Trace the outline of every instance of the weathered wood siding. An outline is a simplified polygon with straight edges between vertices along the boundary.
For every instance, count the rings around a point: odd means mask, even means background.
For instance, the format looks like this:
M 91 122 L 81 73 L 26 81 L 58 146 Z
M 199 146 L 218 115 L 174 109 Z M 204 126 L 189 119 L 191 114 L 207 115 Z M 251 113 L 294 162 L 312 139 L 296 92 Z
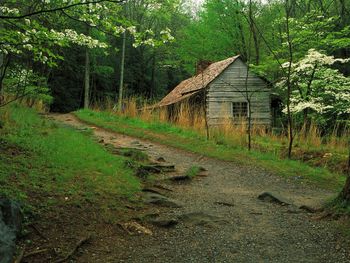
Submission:
M 246 102 L 246 87 L 245 85 L 246 81 L 247 67 L 243 61 L 238 58 L 226 70 L 210 83 L 207 94 L 207 113 L 208 123 L 210 126 L 223 124 L 223 123 L 228 121 L 228 118 L 232 119 L 235 124 L 235 120 L 233 119 L 232 106 L 232 102 Z M 251 97 L 251 109 L 252 125 L 260 125 L 271 126 L 271 120 L 272 118 L 271 114 L 270 91 L 265 81 L 252 73 L 248 73 L 248 77 L 247 86 L 249 94 Z

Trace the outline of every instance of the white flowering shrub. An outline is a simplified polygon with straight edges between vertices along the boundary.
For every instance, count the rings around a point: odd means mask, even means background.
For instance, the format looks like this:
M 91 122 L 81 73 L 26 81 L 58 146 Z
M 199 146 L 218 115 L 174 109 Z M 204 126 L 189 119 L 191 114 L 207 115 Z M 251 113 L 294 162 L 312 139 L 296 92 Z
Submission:
M 349 63 L 350 59 L 339 59 L 321 53 L 311 48 L 305 57 L 296 63 L 292 64 L 291 82 L 293 90 L 291 96 L 291 103 L 290 107 L 293 114 L 309 112 L 312 118 L 320 124 L 325 124 L 332 120 L 341 119 L 345 120 L 349 118 L 350 114 L 350 78 L 343 75 L 333 67 L 336 63 Z M 286 78 L 283 78 L 277 85 L 283 89 L 286 89 Z M 282 65 L 288 68 L 288 62 Z M 287 112 L 285 107 L 284 112 Z
M 107 55 L 110 47 L 107 43 L 115 44 L 115 38 L 120 38 L 122 33 L 127 33 L 128 42 L 132 39 L 135 48 L 145 44 L 149 48 L 156 48 L 174 40 L 170 29 L 161 27 L 153 27 L 153 29 L 147 29 L 148 25 L 143 25 L 134 21 L 130 21 L 121 12 L 126 3 L 122 1 L 100 1 L 70 0 L 8 0 L 0 3 L 0 60 L 9 64 L 0 63 L 0 81 L 5 81 L 4 85 L 0 85 L 0 88 L 6 87 L 6 91 L 13 94 L 22 93 L 25 86 L 27 97 L 35 94 L 42 96 L 46 93 L 46 88 L 34 80 L 38 78 L 30 68 L 36 69 L 40 72 L 47 72 L 48 67 L 58 66 L 59 60 L 64 60 L 64 55 L 74 53 L 79 60 L 85 53 L 85 48 L 94 49 L 89 52 L 93 72 L 90 74 L 96 74 L 100 55 Z M 21 77 L 30 75 L 33 81 L 25 84 L 20 81 Z M 21 72 L 15 67 L 22 62 L 22 68 L 28 68 L 27 72 Z M 154 6 L 146 12 L 154 12 L 160 6 Z M 76 49 L 75 46 L 82 46 L 84 49 Z
M 39 25 L 35 22 L 28 22 L 22 25 L 23 31 L 14 31 L 6 29 L 0 29 L 0 33 L 5 40 L 7 41 L 0 43 L 0 52 L 4 54 L 9 54 L 20 55 L 26 52 L 32 53 L 34 60 L 39 61 L 50 66 L 54 66 L 57 59 L 63 59 L 59 54 L 54 46 L 67 47 L 72 44 L 76 44 L 81 46 L 85 46 L 89 48 L 108 48 L 107 44 L 104 43 L 83 34 L 79 34 L 74 30 L 70 29 L 66 29 L 62 31 L 57 31 L 53 29 L 49 30 L 46 28 Z M 27 23 L 34 24 L 36 25 L 32 27 L 27 25 Z
M 72 45 L 77 45 L 84 46 L 91 49 L 96 48 L 107 49 L 108 45 L 102 41 L 81 33 L 69 28 L 59 30 L 51 28 L 45 25 L 32 16 L 29 16 L 22 19 L 11 19 L 1 18 L 4 26 L 0 27 L 0 34 L 1 38 L 0 45 L 0 53 L 6 54 L 13 54 L 19 56 L 28 53 L 33 55 L 34 60 L 52 66 L 56 65 L 56 61 L 63 58 L 60 54 L 58 47 L 68 47 Z M 150 29 L 139 32 L 137 28 L 119 17 L 119 12 L 121 8 L 107 1 L 99 3 L 89 3 L 85 5 L 80 5 L 64 11 L 66 15 L 88 25 L 93 28 L 97 28 L 111 35 L 118 37 L 126 31 L 134 38 L 134 47 L 145 45 L 156 47 L 174 40 L 170 30 L 167 28 L 156 34 Z M 77 0 L 42 0 L 41 10 L 46 10 L 78 3 L 84 3 L 89 1 Z M 0 6 L 0 15 L 11 17 L 19 17 L 26 13 L 26 9 L 20 10 L 16 8 L 10 8 L 10 2 Z
M 50 66 L 56 65 L 56 61 L 63 58 L 60 54 L 58 47 L 68 47 L 72 45 L 77 45 L 84 46 L 88 48 L 108 48 L 107 44 L 84 34 L 76 32 L 75 30 L 68 28 L 61 30 L 56 30 L 49 27 L 34 17 L 30 16 L 19 19 L 12 19 L 16 17 L 26 14 L 26 10 L 25 5 L 22 10 L 15 8 L 10 8 L 11 2 L 0 5 L 0 15 L 5 16 L 1 18 L 2 25 L 0 28 L 0 53 L 5 55 L 10 54 L 17 56 L 21 56 L 27 54 L 31 54 L 34 60 Z M 99 4 L 88 4 L 90 13 L 82 12 L 81 20 L 91 24 L 95 25 L 100 18 L 99 14 L 95 12 L 101 11 L 103 5 Z M 78 3 L 82 3 L 85 1 L 69 0 L 64 1 L 48 0 L 43 0 L 41 8 L 43 10 Z M 83 11 L 84 7 L 79 5 L 80 10 Z
M 168 28 L 161 30 L 157 36 L 151 29 L 148 29 L 143 32 L 136 32 L 133 34 L 135 42 L 133 43 L 133 47 L 137 48 L 138 47 L 142 45 L 145 45 L 153 47 L 159 47 L 167 43 L 173 42 L 175 39 L 171 34 L 171 30 Z

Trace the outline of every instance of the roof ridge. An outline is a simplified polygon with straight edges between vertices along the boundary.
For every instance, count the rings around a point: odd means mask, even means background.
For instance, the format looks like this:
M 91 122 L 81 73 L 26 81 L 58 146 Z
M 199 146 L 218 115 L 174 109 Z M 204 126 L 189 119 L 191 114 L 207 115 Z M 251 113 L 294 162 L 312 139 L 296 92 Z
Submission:
M 168 105 L 173 104 L 186 98 L 191 96 L 196 93 L 205 88 L 218 76 L 230 65 L 241 55 L 237 55 L 220 61 L 215 62 L 211 64 L 205 69 L 202 72 L 182 81 L 170 92 L 156 105 L 160 107 Z

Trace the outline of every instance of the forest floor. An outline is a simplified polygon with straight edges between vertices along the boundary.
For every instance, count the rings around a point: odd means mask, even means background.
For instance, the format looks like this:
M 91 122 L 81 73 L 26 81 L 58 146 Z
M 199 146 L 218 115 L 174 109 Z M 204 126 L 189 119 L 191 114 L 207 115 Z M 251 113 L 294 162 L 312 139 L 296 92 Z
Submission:
M 42 232 L 41 244 L 54 239 L 62 246 L 74 247 L 75 241 L 93 234 L 88 243 L 80 247 L 73 255 L 77 262 L 238 262 L 350 262 L 350 239 L 344 232 L 344 220 L 324 219 L 321 213 L 311 213 L 299 208 L 300 206 L 319 207 L 326 201 L 335 196 L 335 192 L 300 182 L 297 178 L 292 179 L 274 175 L 252 164 L 248 166 L 231 162 L 222 161 L 144 140 L 118 134 L 80 121 L 73 114 L 49 115 L 52 119 L 77 128 L 90 128 L 101 143 L 109 147 L 113 145 L 116 149 L 131 148 L 142 151 L 152 159 L 175 165 L 175 172 L 154 174 L 145 183 L 143 194 L 145 205 L 138 202 L 125 204 L 127 208 L 110 215 L 111 219 L 106 221 L 99 213 L 99 207 L 75 207 L 70 210 L 63 206 L 55 212 L 55 216 L 47 215 L 37 222 Z M 195 166 L 202 167 L 207 171 L 191 179 L 174 181 L 168 179 L 181 175 Z M 281 198 L 283 204 L 257 199 L 262 192 L 268 192 Z M 31 262 L 47 262 L 37 254 Z

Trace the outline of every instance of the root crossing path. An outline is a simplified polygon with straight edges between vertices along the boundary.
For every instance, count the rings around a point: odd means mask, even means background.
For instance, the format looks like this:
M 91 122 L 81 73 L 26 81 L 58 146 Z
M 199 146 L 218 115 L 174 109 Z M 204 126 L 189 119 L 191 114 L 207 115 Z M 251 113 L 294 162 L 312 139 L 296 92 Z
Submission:
M 317 214 L 312 214 L 298 208 L 302 205 L 318 207 L 326 200 L 332 197 L 335 193 L 308 185 L 302 184 L 298 178 L 283 178 L 266 172 L 252 163 L 248 166 L 237 165 L 233 162 L 225 162 L 180 150 L 152 142 L 114 133 L 79 121 L 73 114 L 51 115 L 55 120 L 80 128 L 88 127 L 93 128 L 94 134 L 99 140 L 117 147 L 140 148 L 153 159 L 162 158 L 175 165 L 178 174 L 182 174 L 190 167 L 197 165 L 207 169 L 207 176 L 196 178 L 189 183 L 170 183 L 166 185 L 173 191 L 165 190 L 166 196 L 180 205 L 172 207 L 159 207 L 155 204 L 151 205 L 140 224 L 152 232 L 151 233 L 130 235 L 126 233 L 122 235 L 120 230 L 109 234 L 103 233 L 96 237 L 91 249 L 94 253 L 85 254 L 78 258 L 78 262 L 133 262 L 138 263 L 195 262 L 199 263 L 214 262 L 320 262 L 350 262 L 348 242 L 340 232 L 337 221 L 317 219 Z M 290 201 L 291 205 L 283 205 L 258 199 L 261 192 L 269 192 Z M 153 225 L 145 219 L 153 217 Z

